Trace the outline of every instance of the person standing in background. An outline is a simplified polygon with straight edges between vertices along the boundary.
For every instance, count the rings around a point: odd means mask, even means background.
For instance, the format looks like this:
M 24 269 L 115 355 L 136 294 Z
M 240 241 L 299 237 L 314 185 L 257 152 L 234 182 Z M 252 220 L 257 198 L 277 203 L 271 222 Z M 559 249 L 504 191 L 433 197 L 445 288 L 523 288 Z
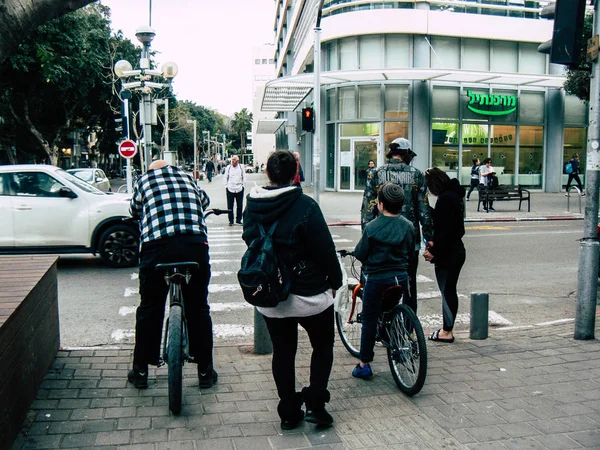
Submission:
M 304 182 L 305 180 L 303 173 L 302 167 L 299 160 L 300 156 L 298 152 L 293 152 L 293 154 L 296 160 L 297 164 L 297 171 L 293 184 L 296 186 L 301 186 L 301 182 Z
M 209 182 L 212 182 L 213 173 L 215 169 L 214 163 L 213 163 L 211 159 L 210 158 L 206 164 L 205 171 L 206 169 L 207 177 Z
M 244 188 L 246 180 L 246 175 L 243 166 L 239 162 L 239 157 L 235 154 L 231 160 L 231 164 L 226 167 L 224 175 L 224 184 L 226 188 L 228 214 L 229 220 L 229 226 L 233 226 L 234 222 L 234 211 L 233 213 L 234 201 L 236 204 L 236 212 L 235 217 L 237 225 L 242 225 L 242 216 L 243 204 Z
M 477 158 L 473 158 L 473 165 L 470 172 L 470 188 L 466 196 L 466 201 L 470 201 L 470 196 L 474 188 L 478 187 L 479 183 L 479 176 L 480 160 Z
M 565 196 L 569 196 L 568 192 L 570 187 L 573 180 L 577 183 L 577 187 L 581 193 L 581 197 L 586 195 L 583 189 L 581 181 L 579 177 L 580 169 L 580 159 L 579 154 L 575 153 L 572 158 L 569 162 L 572 168 L 572 172 L 569 174 L 568 181 L 566 187 L 566 191 Z

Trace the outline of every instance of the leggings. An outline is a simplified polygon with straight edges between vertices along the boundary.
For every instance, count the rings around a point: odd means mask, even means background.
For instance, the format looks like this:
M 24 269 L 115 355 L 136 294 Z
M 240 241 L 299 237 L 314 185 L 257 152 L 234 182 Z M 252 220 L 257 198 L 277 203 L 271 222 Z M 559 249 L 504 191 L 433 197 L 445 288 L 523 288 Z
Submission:
M 452 331 L 456 319 L 458 308 L 457 284 L 461 269 L 464 264 L 466 258 L 466 254 L 464 248 L 457 254 L 457 259 L 452 267 L 441 267 L 435 266 L 435 274 L 442 297 L 442 304 L 443 326 L 443 331 Z

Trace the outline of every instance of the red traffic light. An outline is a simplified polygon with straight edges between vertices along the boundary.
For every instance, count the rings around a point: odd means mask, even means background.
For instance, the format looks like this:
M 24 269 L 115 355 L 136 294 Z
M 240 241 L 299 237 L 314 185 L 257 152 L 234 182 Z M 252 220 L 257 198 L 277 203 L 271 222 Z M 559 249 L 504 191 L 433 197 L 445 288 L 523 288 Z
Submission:
M 308 132 L 314 132 L 314 112 L 312 108 L 303 108 L 302 113 L 302 130 Z

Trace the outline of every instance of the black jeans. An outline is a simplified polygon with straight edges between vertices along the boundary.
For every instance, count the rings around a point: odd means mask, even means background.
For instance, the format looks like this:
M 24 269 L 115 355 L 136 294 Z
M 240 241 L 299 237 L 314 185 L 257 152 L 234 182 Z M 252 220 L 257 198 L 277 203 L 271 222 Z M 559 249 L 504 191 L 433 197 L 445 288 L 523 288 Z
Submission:
M 474 188 L 478 187 L 479 183 L 479 180 L 477 179 L 471 179 L 470 182 L 470 188 L 466 196 L 467 199 L 469 199 L 471 194 L 474 189 Z
M 484 210 L 486 210 L 493 207 L 493 200 L 490 200 L 489 202 L 485 200 L 486 196 L 486 194 L 487 186 L 480 184 L 479 187 L 479 197 L 483 199 L 482 202 Z
M 213 171 L 207 171 L 207 178 L 209 182 L 212 182 L 213 175 Z
M 360 352 L 360 360 L 365 363 L 370 363 L 374 357 L 374 347 L 376 339 L 378 318 L 381 313 L 382 303 L 382 294 L 389 287 L 401 285 L 403 288 L 403 297 L 406 301 L 408 294 L 408 276 L 406 272 L 400 272 L 397 276 L 375 280 L 370 279 L 366 275 L 363 297 L 362 322 Z
M 581 181 L 578 174 L 576 173 L 571 173 L 570 175 L 569 173 L 568 181 L 566 187 L 566 189 L 567 193 L 569 189 L 573 180 L 575 180 L 576 183 L 579 190 L 581 191 L 583 190 Z
M 277 388 L 279 397 L 284 402 L 293 402 L 296 397 L 295 368 L 295 359 L 298 343 L 298 323 L 308 332 L 312 350 L 310 369 L 310 388 L 317 390 L 323 390 L 327 388 L 333 362 L 334 330 L 334 310 L 333 305 L 317 315 L 305 317 L 271 318 L 264 316 L 273 345 L 272 371 Z
M 452 331 L 454 326 L 458 308 L 458 303 L 457 286 L 459 275 L 466 258 L 466 253 L 463 247 L 453 259 L 453 263 L 447 267 L 441 267 L 435 266 L 435 273 L 437 281 L 442 297 L 443 330 L 448 331 Z
M 230 212 L 228 214 L 230 224 L 233 224 L 234 217 L 233 208 L 235 199 L 236 205 L 236 222 L 242 224 L 242 215 L 243 201 L 244 189 L 237 193 L 233 193 L 226 189 L 227 201 L 227 208 Z
M 194 236 L 175 236 L 143 245 L 141 253 L 140 276 L 139 274 L 141 302 L 136 312 L 136 330 L 134 356 L 134 364 L 141 365 L 151 364 L 156 365 L 159 361 L 166 298 L 169 289 L 161 273 L 154 270 L 155 266 L 160 263 L 193 261 L 199 263 L 199 269 L 193 271 L 189 284 L 182 284 L 184 301 L 185 315 L 187 319 L 190 353 L 202 370 L 212 364 L 213 339 L 212 322 L 207 298 L 210 277 L 209 250 L 207 243 L 198 241 Z

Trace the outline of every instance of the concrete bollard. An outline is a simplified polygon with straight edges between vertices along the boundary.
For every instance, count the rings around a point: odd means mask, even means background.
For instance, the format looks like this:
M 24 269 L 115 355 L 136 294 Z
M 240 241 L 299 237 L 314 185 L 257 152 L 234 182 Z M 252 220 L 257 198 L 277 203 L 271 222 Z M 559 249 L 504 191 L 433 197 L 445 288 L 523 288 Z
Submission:
M 272 353 L 273 350 L 272 343 L 266 324 L 264 317 L 260 313 L 255 306 L 254 311 L 254 353 L 259 355 L 268 354 Z
M 488 339 L 488 322 L 489 300 L 489 293 L 471 293 L 470 331 L 470 338 L 476 340 Z

